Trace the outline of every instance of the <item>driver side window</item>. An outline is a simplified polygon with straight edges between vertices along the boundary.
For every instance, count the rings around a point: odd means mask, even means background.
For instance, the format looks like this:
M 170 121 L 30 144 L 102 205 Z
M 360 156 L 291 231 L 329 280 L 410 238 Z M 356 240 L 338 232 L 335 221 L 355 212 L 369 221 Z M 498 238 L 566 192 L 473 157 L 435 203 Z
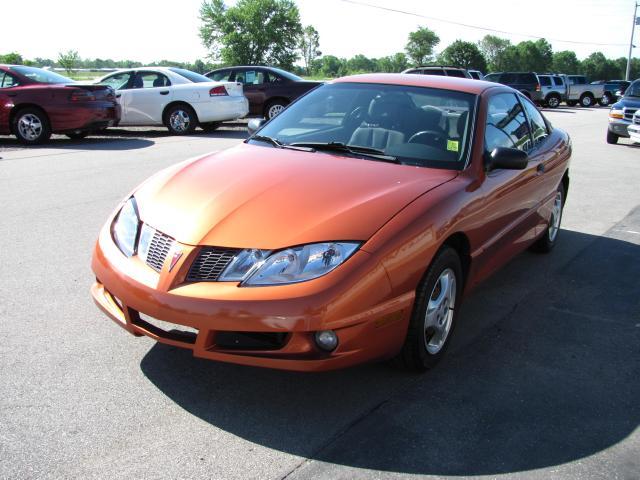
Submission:
M 485 135 L 485 150 L 489 152 L 498 147 L 516 148 L 527 152 L 531 147 L 531 142 L 528 122 L 522 107 L 515 94 L 509 93 L 501 93 L 489 98 L 487 113 Z

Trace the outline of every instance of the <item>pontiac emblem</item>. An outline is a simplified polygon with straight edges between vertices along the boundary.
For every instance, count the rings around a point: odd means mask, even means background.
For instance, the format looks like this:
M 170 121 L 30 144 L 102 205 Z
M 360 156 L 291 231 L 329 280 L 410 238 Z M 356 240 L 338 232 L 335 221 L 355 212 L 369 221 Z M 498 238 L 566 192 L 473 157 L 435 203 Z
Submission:
M 184 253 L 179 249 L 176 249 L 173 254 L 169 269 L 170 273 Z

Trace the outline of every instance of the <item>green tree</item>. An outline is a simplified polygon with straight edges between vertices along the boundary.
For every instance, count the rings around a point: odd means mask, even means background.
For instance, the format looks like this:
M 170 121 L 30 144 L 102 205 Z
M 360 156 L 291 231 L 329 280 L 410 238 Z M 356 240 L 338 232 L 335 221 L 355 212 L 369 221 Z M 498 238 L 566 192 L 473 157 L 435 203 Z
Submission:
M 76 50 L 69 50 L 66 52 L 60 52 L 58 55 L 58 63 L 69 75 L 74 68 L 76 68 L 80 60 L 80 56 Z
M 607 59 L 602 52 L 594 52 L 585 59 L 583 60 L 581 65 L 583 73 L 591 80 L 606 80 L 618 78 L 622 76 L 617 63 L 613 60 Z M 626 61 L 625 63 L 625 72 L 626 70 Z
M 319 50 L 319 34 L 313 26 L 306 26 L 303 30 L 299 40 L 299 49 L 300 49 L 302 58 L 304 62 L 307 75 L 311 75 L 314 62 L 321 54 Z
M 353 57 L 347 61 L 347 68 L 349 73 L 355 73 L 372 72 L 376 70 L 377 65 L 377 61 L 369 58 L 362 54 L 358 54 Z
M 433 59 L 434 51 L 435 46 L 440 42 L 440 39 L 436 33 L 426 27 L 419 27 L 418 30 L 410 33 L 408 39 L 405 49 L 408 57 L 416 66 L 425 64 Z
M 346 73 L 346 60 L 337 58 L 337 57 L 331 55 L 327 55 L 322 57 L 315 62 L 315 70 L 320 72 L 322 76 L 333 78 L 347 74 Z
M 477 43 L 486 60 L 488 71 L 495 72 L 507 70 L 504 66 L 504 56 L 505 52 L 511 43 L 508 39 L 504 39 L 493 35 L 487 35 Z
M 552 59 L 552 70 L 555 72 L 569 74 L 577 74 L 581 73 L 581 65 L 574 51 L 564 51 L 554 52 Z
M 9 64 L 16 65 L 23 64 L 23 59 L 21 55 L 20 54 L 16 52 L 11 52 L 13 53 L 3 54 L 5 55 L 0 55 L 0 63 L 5 64 Z
M 215 60 L 221 60 L 227 64 L 270 64 L 290 69 L 297 58 L 298 41 L 302 32 L 298 8 L 292 0 L 240 0 L 233 6 L 227 7 L 223 0 L 203 0 L 200 11 L 201 26 L 200 35 L 204 45 L 210 52 L 210 57 Z
M 551 45 L 544 39 L 534 41 L 524 41 L 517 44 L 516 47 L 517 62 L 518 70 L 526 71 L 545 72 L 550 71 L 552 67 L 553 54 Z
M 487 64 L 485 59 L 479 48 L 473 43 L 460 40 L 456 40 L 451 44 L 442 52 L 441 57 L 444 64 L 462 67 L 462 68 L 479 70 L 485 73 L 487 66 Z

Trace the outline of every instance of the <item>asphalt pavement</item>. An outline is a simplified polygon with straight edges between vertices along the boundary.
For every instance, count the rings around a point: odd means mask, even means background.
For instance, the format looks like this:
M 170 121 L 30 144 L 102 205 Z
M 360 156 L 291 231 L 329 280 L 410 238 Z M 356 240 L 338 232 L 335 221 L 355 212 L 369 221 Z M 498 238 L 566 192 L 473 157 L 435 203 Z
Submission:
M 234 124 L 215 132 L 173 138 L 162 129 L 116 129 L 98 137 L 76 142 L 57 136 L 50 145 L 26 149 L 8 137 L 0 137 L 0 407 L 0 478 L 174 478 L 259 479 L 455 477 L 545 479 L 640 479 L 640 187 L 640 149 L 626 140 L 615 146 L 605 144 L 607 109 L 564 108 L 544 112 L 553 124 L 570 132 L 574 147 L 569 194 L 557 248 L 549 256 L 524 252 L 466 299 L 453 343 L 441 365 L 425 375 L 406 374 L 382 363 L 322 374 L 302 374 L 236 366 L 195 359 L 188 352 L 130 336 L 100 313 L 89 297 L 91 248 L 107 215 L 132 188 L 157 170 L 195 155 L 227 148 L 247 137 L 242 125 Z

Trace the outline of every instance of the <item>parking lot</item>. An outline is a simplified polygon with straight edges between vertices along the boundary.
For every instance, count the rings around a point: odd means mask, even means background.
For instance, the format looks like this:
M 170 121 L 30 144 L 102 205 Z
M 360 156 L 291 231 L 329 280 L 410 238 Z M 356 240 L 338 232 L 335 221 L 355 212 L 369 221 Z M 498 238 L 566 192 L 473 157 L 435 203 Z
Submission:
M 421 376 L 404 373 L 383 364 L 321 374 L 300 374 L 220 364 L 193 358 L 189 352 L 128 335 L 99 312 L 89 296 L 91 249 L 101 226 L 116 204 L 135 186 L 155 171 L 195 155 L 232 147 L 247 136 L 243 122 L 184 137 L 169 136 L 164 129 L 117 129 L 78 142 L 56 136 L 44 147 L 24 148 L 8 137 L 0 137 L 0 194 L 3 218 L 0 224 L 0 359 L 0 478 L 215 478 L 224 479 L 371 478 L 404 477 L 408 475 L 531 478 L 576 478 L 639 479 L 640 471 L 640 148 L 623 139 L 618 145 L 606 145 L 607 108 L 561 108 L 544 112 L 553 124 L 570 132 L 574 148 L 569 192 L 559 246 L 549 256 L 523 253 L 471 295 L 465 302 L 449 356 L 434 370 Z

